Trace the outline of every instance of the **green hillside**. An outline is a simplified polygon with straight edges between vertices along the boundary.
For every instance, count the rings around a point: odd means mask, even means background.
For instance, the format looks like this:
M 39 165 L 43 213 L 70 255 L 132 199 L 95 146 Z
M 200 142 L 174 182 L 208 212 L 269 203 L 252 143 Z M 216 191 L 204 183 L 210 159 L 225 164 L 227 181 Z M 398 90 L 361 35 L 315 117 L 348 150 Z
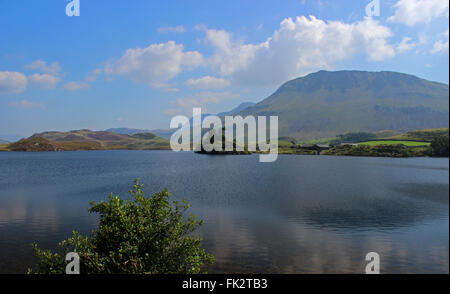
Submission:
M 403 140 L 414 140 L 419 141 L 430 142 L 434 139 L 438 137 L 449 136 L 449 129 L 447 128 L 442 128 L 440 129 L 435 129 L 419 130 L 408 132 L 404 134 L 399 135 L 390 137 L 390 139 Z
M 23 139 L 17 142 L 7 145 L 5 149 L 10 151 L 33 152 L 63 151 L 89 150 L 103 150 L 104 148 L 99 144 L 95 142 L 87 142 L 89 141 L 81 142 L 57 142 L 38 137 Z
M 387 140 L 381 140 L 379 141 L 370 141 L 358 143 L 358 145 L 366 145 L 370 146 L 385 145 L 402 145 L 410 147 L 428 146 L 431 144 L 428 142 L 419 141 L 415 141 Z
M 238 115 L 279 115 L 279 136 L 289 136 L 301 141 L 324 138 L 331 138 L 337 135 L 352 132 L 377 132 L 387 130 L 402 133 L 418 129 L 441 128 L 449 126 L 449 89 L 448 85 L 425 80 L 406 74 L 391 72 L 377 72 L 345 71 L 333 72 L 322 71 L 287 82 L 272 95 L 261 102 L 242 111 Z
M 120 134 L 103 131 L 77 130 L 76 131 L 64 132 L 47 132 L 36 134 L 30 137 L 30 139 L 41 138 L 60 145 L 63 144 L 65 150 L 85 150 L 89 148 L 98 149 L 122 149 L 145 150 L 170 149 L 170 145 L 169 141 L 150 133 L 141 133 L 133 135 Z

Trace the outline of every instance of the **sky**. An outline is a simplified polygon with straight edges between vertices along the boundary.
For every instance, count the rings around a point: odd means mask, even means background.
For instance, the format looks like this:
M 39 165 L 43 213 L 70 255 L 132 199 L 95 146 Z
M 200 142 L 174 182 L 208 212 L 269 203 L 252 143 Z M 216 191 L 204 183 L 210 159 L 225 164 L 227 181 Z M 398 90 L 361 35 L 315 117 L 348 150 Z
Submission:
M 64 131 L 80 129 L 102 130 L 118 127 L 149 129 L 169 129 L 170 119 L 176 115 L 192 115 L 192 107 L 201 107 L 204 113 L 216 113 L 229 110 L 244 102 L 258 102 L 267 97 L 286 81 L 320 70 L 396 71 L 415 75 L 422 78 L 449 84 L 449 3 L 444 0 L 373 0 L 379 3 L 379 15 L 372 10 L 367 14 L 366 7 L 371 0 L 314 1 L 310 0 L 171 0 L 159 1 L 137 0 L 79 0 L 79 16 L 67 16 L 65 7 L 73 2 L 64 0 L 0 0 L 0 139 L 14 140 L 44 131 Z

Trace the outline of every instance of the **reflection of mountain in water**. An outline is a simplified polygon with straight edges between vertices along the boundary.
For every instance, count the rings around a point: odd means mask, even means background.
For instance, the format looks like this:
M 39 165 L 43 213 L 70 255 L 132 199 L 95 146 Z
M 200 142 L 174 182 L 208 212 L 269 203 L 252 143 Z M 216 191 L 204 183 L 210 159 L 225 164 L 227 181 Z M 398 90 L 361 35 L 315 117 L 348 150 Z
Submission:
M 321 201 L 320 205 L 313 204 L 309 205 L 307 204 L 293 211 L 292 206 L 287 203 L 278 207 L 281 215 L 287 215 L 291 218 L 319 227 L 325 227 L 335 229 L 349 229 L 361 231 L 376 230 L 394 230 L 400 227 L 406 227 L 433 220 L 448 217 L 449 189 L 449 184 L 414 184 L 403 184 L 395 185 L 392 189 L 396 192 L 395 197 L 381 197 L 345 196 L 334 194 L 341 199 L 340 203 Z
M 104 201 L 110 192 L 127 199 L 130 186 L 134 178 L 141 178 L 146 195 L 168 188 L 175 200 L 187 199 L 192 205 L 193 213 L 205 221 L 200 233 L 205 241 L 205 248 L 215 254 L 217 261 L 209 273 L 364 273 L 364 257 L 367 252 L 376 251 L 383 257 L 383 270 L 388 273 L 448 273 L 448 204 L 445 200 L 448 195 L 448 159 L 418 158 L 407 159 L 310 156 L 281 156 L 272 164 L 260 164 L 257 156 L 200 156 L 190 152 L 89 151 L 60 153 L 0 153 L 0 170 L 6 171 L 0 179 L 0 271 L 23 273 L 33 261 L 30 243 L 37 242 L 47 249 L 68 237 L 74 229 L 86 234 L 97 226 L 97 216 L 88 213 L 89 201 Z

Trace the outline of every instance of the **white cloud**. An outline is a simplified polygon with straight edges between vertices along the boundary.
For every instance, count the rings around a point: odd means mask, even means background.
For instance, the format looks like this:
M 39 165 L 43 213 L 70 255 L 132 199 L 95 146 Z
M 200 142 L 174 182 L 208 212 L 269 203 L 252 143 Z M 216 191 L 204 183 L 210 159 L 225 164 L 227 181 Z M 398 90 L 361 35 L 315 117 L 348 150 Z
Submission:
M 101 74 L 102 74 L 103 70 L 98 68 L 99 69 L 95 69 L 92 73 L 87 76 L 86 76 L 85 80 L 88 82 L 92 82 L 96 81 Z
M 332 67 L 335 62 L 347 59 L 358 53 L 365 53 L 370 60 L 378 61 L 393 57 L 395 53 L 394 49 L 387 41 L 393 34 L 387 27 L 380 25 L 378 21 L 369 18 L 353 23 L 345 23 L 338 21 L 323 21 L 313 16 L 307 17 L 302 16 L 295 19 L 289 18 L 285 19 L 281 22 L 280 27 L 273 35 L 264 42 L 257 44 L 246 44 L 240 40 L 233 40 L 233 36 L 226 31 L 210 29 L 203 26 L 196 27 L 205 31 L 206 37 L 204 41 L 215 49 L 215 53 L 207 61 L 217 74 L 230 77 L 235 82 L 250 84 L 276 84 L 291 78 L 297 77 L 316 70 Z
M 388 18 L 388 22 L 396 22 L 404 24 L 411 27 L 421 23 L 429 23 L 435 19 L 441 17 L 445 15 L 448 17 L 449 6 L 449 2 L 446 0 L 400 0 L 394 5 L 395 11 L 394 15 Z
M 68 90 L 69 91 L 76 91 L 84 89 L 90 88 L 91 85 L 88 83 L 84 81 L 80 81 L 82 82 L 69 82 L 63 85 L 64 89 Z
M 26 69 L 31 70 L 40 70 L 41 72 L 53 75 L 57 75 L 61 70 L 61 68 L 58 62 L 54 62 L 48 65 L 47 64 L 44 60 L 40 59 L 35 61 L 30 64 L 25 66 Z
M 168 33 L 182 33 L 186 32 L 186 30 L 184 26 L 178 25 L 180 26 L 170 27 L 162 27 L 158 28 L 158 32 L 163 34 Z
M 22 92 L 26 89 L 27 83 L 27 79 L 25 75 L 21 73 L 18 72 L 0 71 L 0 95 L 13 94 L 21 93 Z
M 194 95 L 178 99 L 170 102 L 173 107 L 165 112 L 168 114 L 173 115 L 192 114 L 193 108 L 197 107 L 201 107 L 203 113 L 208 112 L 208 105 L 218 104 L 226 100 L 233 99 L 239 99 L 241 95 L 227 91 L 224 92 L 201 92 Z
M 449 49 L 449 30 L 448 30 L 442 34 L 444 37 L 444 39 L 439 40 L 434 43 L 433 47 L 430 51 L 431 54 L 444 53 L 448 53 Z
M 210 76 L 207 76 L 196 79 L 190 79 L 185 82 L 188 87 L 202 89 L 218 89 L 225 88 L 231 85 L 230 81 L 220 78 L 218 78 Z
M 438 40 L 434 45 L 430 52 L 431 53 L 433 54 L 442 53 L 448 52 L 449 48 L 449 43 L 448 39 L 445 43 L 443 40 Z
M 177 92 L 181 90 L 177 88 L 168 83 L 166 83 L 156 82 L 152 84 L 152 86 L 153 88 L 160 89 L 166 92 Z
M 157 87 L 180 74 L 184 70 L 191 70 L 200 66 L 203 62 L 203 57 L 198 51 L 184 51 L 184 46 L 173 41 L 166 42 L 168 43 L 153 44 L 146 48 L 128 49 L 120 59 L 114 62 L 106 64 L 105 73 L 111 76 L 124 76 L 133 81 L 141 83 L 149 83 L 152 87 Z
M 409 37 L 404 37 L 400 43 L 397 47 L 397 51 L 400 53 L 403 53 L 412 50 L 415 46 L 416 48 L 417 44 L 413 42 L 410 42 L 413 40 Z
M 163 91 L 171 93 L 179 92 L 181 90 L 178 88 L 169 86 L 167 87 L 162 88 L 163 90 Z
M 15 101 L 9 102 L 9 105 L 13 107 L 20 108 L 29 109 L 38 108 L 42 108 L 44 107 L 42 104 L 38 103 L 31 102 L 27 100 L 23 100 L 19 101 Z
M 91 83 L 96 81 L 103 72 L 103 70 L 101 69 L 96 69 L 89 74 L 85 77 L 84 81 L 75 81 L 69 82 L 63 85 L 63 88 L 69 91 L 76 91 L 89 88 L 91 87 Z
M 28 75 L 28 79 L 30 83 L 40 87 L 50 89 L 55 87 L 55 85 L 61 81 L 61 79 L 52 75 L 48 74 L 39 74 L 37 73 L 29 76 Z

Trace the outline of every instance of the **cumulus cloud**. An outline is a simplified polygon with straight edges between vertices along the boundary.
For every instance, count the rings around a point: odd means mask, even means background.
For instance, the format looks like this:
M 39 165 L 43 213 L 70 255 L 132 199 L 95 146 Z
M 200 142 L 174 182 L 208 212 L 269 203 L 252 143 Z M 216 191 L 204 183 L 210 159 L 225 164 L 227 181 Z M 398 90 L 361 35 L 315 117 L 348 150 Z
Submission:
M 227 80 L 222 78 L 218 78 L 210 76 L 207 76 L 196 79 L 190 79 L 185 82 L 188 87 L 200 89 L 219 89 L 228 87 L 231 83 Z
M 433 47 L 430 51 L 430 53 L 435 54 L 439 53 L 448 52 L 449 47 L 449 43 L 448 41 L 444 42 L 443 40 L 438 40 L 438 41 L 434 43 Z
M 444 37 L 444 39 L 439 40 L 434 43 L 433 47 L 430 51 L 431 54 L 444 53 L 448 53 L 449 49 L 449 30 L 446 31 L 446 32 L 442 34 Z
M 400 0 L 394 5 L 395 11 L 394 15 L 388 18 L 388 22 L 395 22 L 404 24 L 411 27 L 421 23 L 429 23 L 435 19 L 441 17 L 445 15 L 448 17 L 449 6 L 449 2 L 445 0 Z
M 9 102 L 9 105 L 13 107 L 27 109 L 39 108 L 43 108 L 44 107 L 41 103 L 37 103 L 31 102 L 27 100 L 22 100 L 20 101 L 15 101 Z
M 85 80 L 88 82 L 93 82 L 97 80 L 100 75 L 101 75 L 103 71 L 103 70 L 99 68 L 97 69 L 96 69 L 90 74 L 86 76 Z
M 214 48 L 214 54 L 208 60 L 209 64 L 218 75 L 230 77 L 233 81 L 248 84 L 275 84 L 323 68 L 331 68 L 335 62 L 347 59 L 358 53 L 365 53 L 370 60 L 378 61 L 393 57 L 395 53 L 394 48 L 387 41 L 392 35 L 391 31 L 377 21 L 369 18 L 353 23 L 344 23 L 340 21 L 323 21 L 313 16 L 307 17 L 302 16 L 295 19 L 287 18 L 282 21 L 278 30 L 264 42 L 256 44 L 247 44 L 240 40 L 234 40 L 231 34 L 223 30 L 210 29 L 203 26 L 196 27 L 204 31 L 206 36 L 204 41 Z
M 40 87 L 50 89 L 55 87 L 57 83 L 58 83 L 62 80 L 61 79 L 52 75 L 48 74 L 39 74 L 38 73 L 28 76 L 28 79 L 30 83 Z
M 21 73 L 18 72 L 0 71 L 0 95 L 13 94 L 21 93 L 22 92 L 26 89 L 27 85 L 27 79 L 25 75 Z
M 158 32 L 163 34 L 168 33 L 182 33 L 186 32 L 186 30 L 184 26 L 178 25 L 180 26 L 170 27 L 162 27 L 158 28 Z
M 88 83 L 84 81 L 80 81 L 82 82 L 69 82 L 63 85 L 63 88 L 69 91 L 76 91 L 84 89 L 90 88 L 91 85 Z
M 192 114 L 193 108 L 197 107 L 201 107 L 203 112 L 204 113 L 208 111 L 208 106 L 215 104 L 218 104 L 226 100 L 233 99 L 239 99 L 240 95 L 229 91 L 221 92 L 213 92 L 210 91 L 206 92 L 201 92 L 194 95 L 178 99 L 170 102 L 173 107 L 166 111 L 167 114 L 172 115 Z
M 397 51 L 400 53 L 403 53 L 412 50 L 417 44 L 413 42 L 410 42 L 413 40 L 409 37 L 404 37 L 400 43 L 397 47 Z
M 96 81 L 103 72 L 103 70 L 101 69 L 96 69 L 87 75 L 83 81 L 74 81 L 64 84 L 63 88 L 69 91 L 76 91 L 89 88 L 91 87 L 91 83 Z
M 61 68 L 58 62 L 54 62 L 50 64 L 41 59 L 35 61 L 30 64 L 25 66 L 25 69 L 30 70 L 38 70 L 44 73 L 50 74 L 53 75 L 57 75 L 61 70 Z
M 179 74 L 184 70 L 191 70 L 200 66 L 203 61 L 203 55 L 196 51 L 184 51 L 184 46 L 173 41 L 166 42 L 168 43 L 153 44 L 146 48 L 128 49 L 120 59 L 106 65 L 104 72 L 108 75 L 113 76 L 123 76 L 133 81 L 141 83 L 147 83 L 154 87 L 158 87 Z

